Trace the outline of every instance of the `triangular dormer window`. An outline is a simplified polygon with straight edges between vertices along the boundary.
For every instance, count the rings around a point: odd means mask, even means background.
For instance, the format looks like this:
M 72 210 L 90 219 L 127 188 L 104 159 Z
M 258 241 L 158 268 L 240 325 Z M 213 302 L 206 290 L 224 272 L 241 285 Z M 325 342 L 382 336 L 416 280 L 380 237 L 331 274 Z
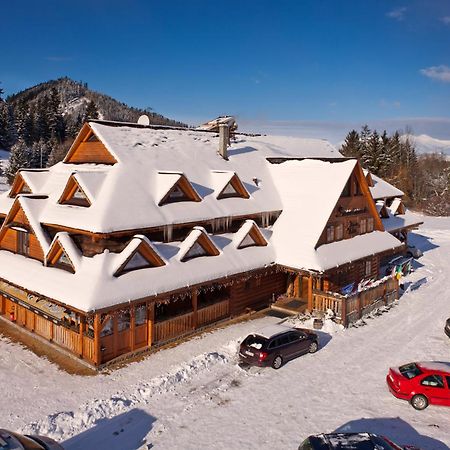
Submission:
M 236 234 L 235 238 L 236 245 L 238 249 L 242 249 L 247 247 L 258 246 L 267 246 L 267 241 L 254 221 L 250 220 L 247 220 Z
M 239 248 L 243 248 L 252 246 L 256 246 L 257 244 L 256 242 L 249 233 L 243 240 L 239 246 Z
M 172 177 L 168 180 L 171 180 L 171 178 L 175 179 L 175 181 L 168 191 L 162 198 L 159 203 L 159 206 L 162 206 L 166 204 L 180 202 L 191 201 L 198 202 L 202 200 L 186 177 L 180 173 L 160 172 L 158 176 L 167 177 Z
M 207 256 L 209 255 L 205 249 L 197 242 L 195 242 L 183 259 L 186 260 L 194 258 L 203 256 Z
M 248 199 L 250 196 L 246 189 L 239 178 L 236 173 L 233 173 L 231 178 L 225 186 L 217 196 L 218 199 L 227 198 L 233 197 L 244 198 Z M 217 174 L 222 174 L 226 176 L 226 172 L 220 173 L 222 172 L 217 172 Z
M 135 246 L 137 242 L 137 246 L 130 256 L 126 259 L 115 273 L 114 276 L 119 276 L 125 273 L 141 269 L 164 266 L 166 264 L 156 251 L 146 239 L 146 238 L 135 236 L 129 245 Z M 128 247 L 126 247 L 123 252 L 127 252 Z
M 197 226 L 188 236 L 182 244 L 182 249 L 180 255 L 180 260 L 183 262 L 194 258 L 206 256 L 216 256 L 220 254 L 220 252 L 218 249 L 208 236 L 203 228 Z
M 181 188 L 177 185 L 171 190 L 171 191 L 168 196 L 166 202 L 187 201 L 191 200 L 189 198 Z
M 13 198 L 20 194 L 31 194 L 32 192 L 30 188 L 26 182 L 24 180 L 22 176 L 19 172 L 16 176 L 12 185 L 9 195 L 10 198 Z
M 91 203 L 87 196 L 81 187 L 76 180 L 73 175 L 69 179 L 69 180 L 59 202 L 61 204 L 72 205 L 76 206 L 87 207 L 91 206 Z
M 50 265 L 56 267 L 72 272 L 73 274 L 75 271 L 73 267 L 72 263 L 64 250 L 61 250 L 61 254 L 60 255 L 55 262 Z
M 235 196 L 240 196 L 238 192 L 236 190 L 231 183 L 228 183 L 223 190 L 221 194 L 221 198 L 222 197 L 228 196 L 226 197 Z
M 152 267 L 152 264 L 138 251 L 134 253 L 134 254 L 129 260 L 126 264 L 123 269 L 123 271 L 127 271 L 140 269 L 148 267 Z

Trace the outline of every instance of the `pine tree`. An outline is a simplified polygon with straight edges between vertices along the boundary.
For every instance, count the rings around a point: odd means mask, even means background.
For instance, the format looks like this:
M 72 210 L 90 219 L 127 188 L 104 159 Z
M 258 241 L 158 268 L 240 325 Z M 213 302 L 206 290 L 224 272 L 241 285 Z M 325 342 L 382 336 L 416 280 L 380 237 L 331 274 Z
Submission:
M 37 168 L 42 168 L 47 166 L 48 159 L 52 149 L 52 145 L 41 139 L 38 142 L 34 143 L 31 149 L 31 158 L 30 167 Z M 54 143 L 55 147 L 57 144 L 55 141 Z
M 87 122 L 90 119 L 98 119 L 99 117 L 99 113 L 96 105 L 94 101 L 90 101 L 87 106 L 83 120 L 83 122 Z
M 0 104 L 0 149 L 5 149 L 9 150 L 13 144 L 12 139 L 13 141 L 13 135 L 12 130 L 13 126 L 11 114 L 9 105 L 7 103 L 2 101 Z
M 9 183 L 10 183 L 11 185 L 18 170 L 22 168 L 30 167 L 32 156 L 32 152 L 30 148 L 25 143 L 21 138 L 11 149 L 11 154 L 8 165 L 5 171 L 5 174 Z
M 379 159 L 380 157 L 379 172 L 379 176 L 383 177 L 389 174 L 392 169 L 393 158 L 391 154 L 390 139 L 387 133 L 385 129 L 381 137 L 380 144 L 380 152 Z
M 361 158 L 361 149 L 360 136 L 356 130 L 351 130 L 347 135 L 344 142 L 341 147 L 340 151 L 344 156 L 348 157 Z
M 380 163 L 381 145 L 380 136 L 376 130 L 374 130 L 367 141 L 366 145 L 366 149 L 363 155 L 362 160 L 363 164 L 367 170 L 374 174 L 378 175 L 380 171 Z

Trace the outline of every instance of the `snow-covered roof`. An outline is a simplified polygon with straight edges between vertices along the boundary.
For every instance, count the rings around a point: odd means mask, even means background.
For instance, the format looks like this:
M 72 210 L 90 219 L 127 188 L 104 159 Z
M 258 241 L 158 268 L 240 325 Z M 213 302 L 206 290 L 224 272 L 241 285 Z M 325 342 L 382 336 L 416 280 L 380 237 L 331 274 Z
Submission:
M 273 233 L 272 242 L 276 250 L 278 264 L 299 269 L 322 271 L 362 258 L 368 255 L 400 246 L 402 244 L 397 239 L 385 232 L 373 232 L 350 239 L 323 245 L 315 249 L 319 239 L 342 192 L 356 165 L 356 160 L 349 160 L 341 162 L 327 162 L 315 160 L 305 160 L 301 161 L 290 161 L 271 166 L 271 171 L 277 188 L 283 201 L 283 211 L 273 226 Z
M 0 251 L 1 277 L 18 286 L 86 312 L 97 310 L 133 300 L 149 297 L 162 293 L 200 284 L 241 273 L 270 266 L 275 263 L 275 253 L 272 245 L 261 247 L 249 247 L 238 249 L 232 244 L 233 234 L 228 233 L 209 237 L 221 253 L 217 256 L 202 256 L 182 262 L 179 257 L 182 247 L 182 242 L 160 243 L 153 242 L 152 246 L 167 263 L 165 266 L 145 268 L 128 272 L 118 277 L 114 277 L 117 269 L 125 259 L 122 253 L 112 253 L 107 250 L 93 257 L 83 257 L 74 274 L 57 268 L 45 267 L 38 261 L 6 251 Z M 262 229 L 263 236 L 269 241 L 272 232 Z M 130 247 L 123 249 L 128 256 Z
M 276 263 L 300 269 L 322 271 L 400 245 L 399 241 L 387 233 L 377 231 L 346 240 L 316 247 L 321 234 L 346 183 L 357 164 L 356 160 L 335 160 L 340 154 L 326 141 L 289 137 L 237 135 L 228 150 L 229 160 L 224 160 L 218 153 L 218 136 L 212 132 L 162 128 L 123 126 L 92 122 L 89 126 L 118 163 L 112 165 L 57 163 L 31 181 L 37 192 L 17 197 L 46 255 L 50 248 L 50 241 L 40 224 L 48 224 L 100 233 L 135 230 L 257 214 L 283 211 L 272 228 L 258 228 L 255 222 L 248 219 L 236 233 L 209 235 L 202 227 L 195 227 L 184 241 L 166 243 L 150 242 L 145 236 L 134 236 L 121 253 L 104 252 L 93 257 L 83 257 L 68 233 L 57 233 L 52 244 L 58 241 L 74 264 L 75 274 L 56 268 L 46 268 L 38 262 L 7 252 L 0 252 L 1 277 L 13 283 L 85 311 L 104 308 L 131 300 L 143 298 L 269 266 Z M 164 265 L 117 273 L 144 241 L 164 261 Z M 58 203 L 72 176 L 89 199 L 90 207 Z M 176 184 L 189 183 L 195 196 L 195 201 L 160 203 Z M 236 174 L 250 197 L 217 198 L 219 194 Z M 265 238 L 255 246 L 240 245 L 254 227 Z M 189 253 L 199 238 L 213 256 L 192 257 Z M 5 195 L 0 196 L 0 211 L 9 211 L 12 200 Z M 271 164 L 266 158 L 286 159 L 281 164 Z M 328 162 L 306 158 L 323 158 L 333 160 Z
M 404 214 L 400 215 L 393 215 L 390 210 L 390 208 L 386 208 L 389 214 L 388 218 L 381 218 L 385 230 L 391 233 L 405 228 L 417 227 L 423 223 L 423 219 L 418 215 L 408 210 Z
M 58 232 L 54 237 L 52 242 L 45 256 L 46 264 L 50 253 L 55 245 L 59 243 L 65 253 L 71 262 L 75 271 L 79 269 L 82 259 L 82 255 L 80 250 L 75 244 L 70 236 L 67 232 Z
M 373 187 L 369 187 L 371 193 L 374 200 L 384 199 L 394 197 L 400 197 L 404 196 L 404 192 L 394 186 L 381 178 L 371 173 L 371 175 L 374 185 Z M 367 175 L 368 171 L 364 169 L 364 174 Z

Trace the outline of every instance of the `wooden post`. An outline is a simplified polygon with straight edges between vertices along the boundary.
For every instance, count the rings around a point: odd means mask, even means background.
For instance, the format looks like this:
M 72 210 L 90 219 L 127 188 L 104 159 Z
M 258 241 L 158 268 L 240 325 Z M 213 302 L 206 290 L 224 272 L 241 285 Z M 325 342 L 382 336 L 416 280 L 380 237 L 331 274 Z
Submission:
M 297 273 L 295 276 L 294 283 L 294 297 L 298 298 L 301 296 L 300 287 L 300 283 L 301 275 Z
M 133 305 L 131 306 L 130 307 L 130 348 L 132 352 L 135 348 L 135 306 Z
M 357 295 L 357 302 L 358 314 L 358 318 L 359 320 L 362 316 L 362 292 L 359 292 Z
M 50 342 L 52 342 L 54 337 L 54 326 L 53 322 L 49 321 L 50 327 L 50 339 L 49 337 Z
M 307 309 L 310 311 L 314 310 L 313 309 L 313 291 L 312 293 L 313 287 L 313 278 L 311 274 L 308 279 L 308 294 Z
M 34 332 L 36 328 L 36 313 L 33 312 L 33 316 L 31 317 L 33 317 L 32 326 L 32 331 Z
M 148 306 L 147 311 L 147 345 L 150 346 L 153 344 L 154 337 L 154 333 L 155 311 L 155 302 L 151 302 Z
M 79 331 L 79 353 L 80 357 L 83 357 L 83 339 L 85 327 L 85 318 L 84 316 L 80 316 Z
M 1 295 L 0 300 L 0 314 L 5 314 L 5 300 L 3 296 L 4 295 Z
M 100 329 L 101 325 L 100 314 L 96 313 L 94 317 L 94 354 L 93 356 L 95 365 L 99 366 L 101 362 L 101 357 L 100 336 Z
M 347 327 L 348 323 L 347 322 L 347 298 L 343 297 L 345 298 L 341 298 L 341 317 L 342 325 L 345 327 Z
M 113 358 L 117 356 L 118 350 L 118 315 L 116 314 L 112 314 L 113 334 Z
M 193 313 L 193 329 L 196 329 L 197 327 L 197 323 L 198 303 L 198 296 L 197 289 L 193 289 L 191 292 L 192 301 Z

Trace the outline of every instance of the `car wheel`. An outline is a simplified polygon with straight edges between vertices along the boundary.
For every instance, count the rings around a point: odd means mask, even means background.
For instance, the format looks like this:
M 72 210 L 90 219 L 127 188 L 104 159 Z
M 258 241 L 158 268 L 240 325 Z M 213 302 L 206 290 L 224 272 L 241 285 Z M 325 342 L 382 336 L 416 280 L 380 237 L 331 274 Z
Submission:
M 417 410 L 424 410 L 428 405 L 428 400 L 424 395 L 418 394 L 416 395 L 414 395 L 411 400 L 411 405 Z
M 318 350 L 319 346 L 318 348 L 318 343 L 315 341 L 314 341 L 310 344 L 309 349 L 309 353 L 314 353 Z
M 279 369 L 282 365 L 283 364 L 283 360 L 281 356 L 279 355 L 277 355 L 274 359 L 272 363 L 272 367 L 275 369 Z

